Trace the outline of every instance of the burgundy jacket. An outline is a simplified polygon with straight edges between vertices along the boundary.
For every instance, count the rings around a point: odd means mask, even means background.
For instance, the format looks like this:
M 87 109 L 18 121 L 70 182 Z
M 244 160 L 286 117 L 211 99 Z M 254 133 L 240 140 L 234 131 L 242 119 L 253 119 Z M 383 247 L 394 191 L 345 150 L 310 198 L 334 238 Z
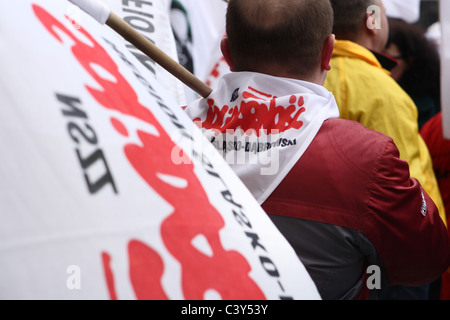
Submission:
M 424 191 L 416 179 L 410 178 L 408 164 L 399 158 L 399 152 L 391 138 L 366 128 L 357 122 L 340 119 L 331 119 L 326 121 L 309 147 L 294 167 L 262 206 L 292 246 L 314 280 L 323 299 L 356 299 L 373 297 L 377 287 L 377 280 L 371 277 L 376 271 L 368 266 L 377 266 L 382 273 L 382 285 L 397 285 L 418 286 L 430 283 L 439 277 L 450 264 L 450 242 L 448 233 L 431 198 Z
M 444 138 L 442 112 L 440 112 L 425 123 L 421 128 L 420 133 L 428 147 L 433 161 L 433 165 L 443 199 L 446 212 L 447 227 L 450 227 L 450 140 Z M 443 275 L 441 281 L 441 300 L 450 300 L 450 267 Z
M 422 126 L 420 133 L 428 147 L 433 161 L 433 165 L 440 189 L 446 210 L 447 221 L 450 223 L 450 140 L 444 138 L 443 128 L 442 124 L 443 124 L 442 112 L 441 111 Z M 447 224 L 448 228 L 449 224 Z

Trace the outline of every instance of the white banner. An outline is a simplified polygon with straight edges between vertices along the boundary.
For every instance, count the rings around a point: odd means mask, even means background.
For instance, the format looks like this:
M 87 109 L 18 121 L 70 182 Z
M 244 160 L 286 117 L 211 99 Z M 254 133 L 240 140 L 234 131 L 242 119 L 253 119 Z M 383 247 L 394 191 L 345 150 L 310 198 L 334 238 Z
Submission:
M 448 89 L 450 86 L 450 1 L 440 1 L 440 11 L 442 33 L 441 54 L 441 67 L 442 75 L 441 73 L 442 101 L 442 109 L 443 129 L 445 139 L 450 139 L 450 93 Z
M 178 61 L 177 51 L 171 25 L 169 14 L 170 0 L 149 1 L 139 0 L 100 0 L 107 4 L 111 10 L 128 23 L 173 59 Z M 152 60 L 129 43 L 125 43 L 127 48 L 151 73 L 168 93 L 180 104 L 185 104 L 186 100 L 184 86 L 181 82 Z
M 151 70 L 145 67 L 114 32 L 81 12 L 79 22 L 70 19 L 72 4 L 61 0 L 0 1 L 0 143 L 2 154 L 0 173 L 0 299 L 283 299 L 321 299 L 314 284 L 294 252 L 238 178 L 182 111 L 175 97 L 167 91 Z M 118 5 L 133 3 L 137 8 L 122 8 L 124 13 L 130 14 L 148 1 L 117 1 Z M 144 19 L 165 14 L 145 11 L 134 15 Z M 151 25 L 140 19 L 142 29 Z M 152 2 L 156 10 L 158 2 Z

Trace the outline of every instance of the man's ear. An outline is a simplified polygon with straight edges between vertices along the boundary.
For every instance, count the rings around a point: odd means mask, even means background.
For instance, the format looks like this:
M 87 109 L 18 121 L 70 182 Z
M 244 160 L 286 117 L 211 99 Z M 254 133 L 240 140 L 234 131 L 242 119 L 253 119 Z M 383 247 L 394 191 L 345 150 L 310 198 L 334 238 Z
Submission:
M 234 68 L 232 60 L 231 53 L 227 36 L 226 35 L 222 38 L 221 42 L 220 47 L 223 55 L 226 61 L 230 68 L 230 71 L 234 72 Z
M 330 63 L 332 55 L 334 48 L 335 40 L 335 36 L 336 35 L 332 34 L 327 37 L 327 38 L 324 43 L 321 60 L 321 66 L 322 70 L 326 70 L 327 71 L 331 70 L 331 66 Z

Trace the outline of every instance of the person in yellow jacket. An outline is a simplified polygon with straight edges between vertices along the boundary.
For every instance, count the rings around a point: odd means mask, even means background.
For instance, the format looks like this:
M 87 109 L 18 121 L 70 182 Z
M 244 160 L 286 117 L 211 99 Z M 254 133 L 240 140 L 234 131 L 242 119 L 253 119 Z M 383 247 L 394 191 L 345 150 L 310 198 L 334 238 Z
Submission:
M 384 133 L 392 138 L 400 151 L 400 157 L 409 163 L 411 176 L 419 181 L 438 207 L 441 218 L 446 223 L 445 211 L 441 195 L 433 169 L 431 156 L 425 143 L 419 134 L 418 125 L 418 114 L 417 107 L 409 96 L 390 75 L 389 71 L 380 64 L 377 52 L 381 52 L 385 47 L 388 40 L 389 28 L 384 6 L 381 0 L 331 0 L 335 15 L 334 28 L 333 32 L 336 36 L 335 47 L 331 62 L 331 67 L 324 86 L 334 94 L 340 110 L 340 117 L 356 121 L 371 129 Z

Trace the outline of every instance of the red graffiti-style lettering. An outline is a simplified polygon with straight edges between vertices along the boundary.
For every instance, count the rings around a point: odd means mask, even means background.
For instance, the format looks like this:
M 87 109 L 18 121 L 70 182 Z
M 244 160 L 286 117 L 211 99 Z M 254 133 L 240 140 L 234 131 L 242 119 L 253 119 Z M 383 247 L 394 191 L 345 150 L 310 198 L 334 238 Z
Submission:
M 136 240 L 131 240 L 128 245 L 128 249 L 130 264 L 130 279 L 137 298 L 140 300 L 167 300 L 168 298 L 160 285 L 159 279 L 162 277 L 164 270 L 164 265 L 163 261 L 156 251 L 141 242 Z
M 214 131 L 224 133 L 228 130 L 234 130 L 239 129 L 246 133 L 250 132 L 260 136 L 264 131 L 281 133 L 289 129 L 300 129 L 303 125 L 303 121 L 299 120 L 300 115 L 305 111 L 303 96 L 291 95 L 288 106 L 281 106 L 277 105 L 277 98 L 269 94 L 262 92 L 250 87 L 242 93 L 243 99 L 239 106 L 230 107 L 226 105 L 220 107 L 216 105 L 214 99 L 207 99 L 208 107 L 206 119 L 203 121 L 199 118 L 194 119 L 197 125 L 202 128 L 216 130 Z
M 164 242 L 168 250 L 183 264 L 182 281 L 183 291 L 187 299 L 203 299 L 205 292 L 209 289 L 214 289 L 225 299 L 233 299 L 264 298 L 263 294 L 248 276 L 250 268 L 241 255 L 234 251 L 228 251 L 223 248 L 219 236 L 219 232 L 224 226 L 224 222 L 221 216 L 209 203 L 206 193 L 196 177 L 191 165 L 173 165 L 169 160 L 171 148 L 167 148 L 168 141 L 161 143 L 156 136 L 139 131 L 138 134 L 143 147 L 136 145 L 127 145 L 125 149 L 128 158 L 136 170 L 148 184 L 154 187 L 174 208 L 173 214 L 164 221 L 161 228 Z M 205 237 L 213 253 L 211 256 L 206 255 L 193 246 L 193 240 L 199 236 Z M 163 182 L 159 177 L 159 172 L 172 177 L 180 178 L 189 183 L 189 187 L 182 189 L 178 186 Z M 163 171 L 156 171 L 157 167 L 164 167 Z M 182 196 L 182 192 L 187 193 L 188 199 Z
M 185 299 L 203 299 L 207 290 L 214 290 L 225 299 L 265 299 L 264 294 L 249 275 L 250 267 L 245 258 L 238 252 L 224 249 L 220 240 L 219 232 L 224 226 L 224 221 L 220 214 L 209 201 L 208 196 L 195 173 L 192 162 L 176 165 L 171 160 L 171 153 L 176 146 L 153 113 L 139 102 L 137 95 L 126 79 L 122 76 L 117 65 L 105 50 L 89 33 L 82 29 L 77 30 L 91 43 L 83 42 L 62 24 L 41 7 L 34 5 L 33 10 L 41 22 L 58 41 L 64 44 L 63 40 L 56 31 L 64 32 L 71 40 L 71 51 L 82 67 L 100 84 L 101 90 L 86 85 L 87 89 L 97 102 L 106 108 L 142 120 L 155 128 L 158 134 L 152 134 L 133 128 L 140 140 L 139 144 L 130 141 L 123 148 L 126 157 L 139 176 L 156 192 L 172 206 L 173 212 L 161 223 L 161 237 L 168 251 L 179 261 L 182 270 L 181 285 Z M 148 299 L 163 299 L 168 298 L 160 281 L 164 270 L 164 262 L 158 253 L 147 245 L 137 240 L 130 240 L 128 250 L 130 279 L 137 298 Z M 114 286 L 114 276 L 109 264 L 111 257 L 105 251 L 102 256 L 107 284 L 111 298 L 117 298 Z M 115 117 L 110 119 L 113 128 L 124 137 L 128 137 L 130 129 Z M 210 249 L 205 253 L 195 247 L 192 242 L 199 237 L 203 237 Z M 100 68 L 111 75 L 106 79 L 96 72 Z
M 249 86 L 248 89 L 263 97 L 259 97 L 254 95 L 250 92 L 248 91 L 244 91 L 243 94 L 244 99 L 245 99 L 251 96 L 252 97 L 263 100 L 269 98 L 275 98 L 273 95 L 265 93 L 261 91 L 255 89 Z
M 115 287 L 114 278 L 113 272 L 111 268 L 111 258 L 109 254 L 105 252 L 103 253 L 102 254 L 102 262 L 104 270 L 106 283 L 107 283 L 107 286 L 111 301 L 112 300 L 118 300 L 118 299 Z

